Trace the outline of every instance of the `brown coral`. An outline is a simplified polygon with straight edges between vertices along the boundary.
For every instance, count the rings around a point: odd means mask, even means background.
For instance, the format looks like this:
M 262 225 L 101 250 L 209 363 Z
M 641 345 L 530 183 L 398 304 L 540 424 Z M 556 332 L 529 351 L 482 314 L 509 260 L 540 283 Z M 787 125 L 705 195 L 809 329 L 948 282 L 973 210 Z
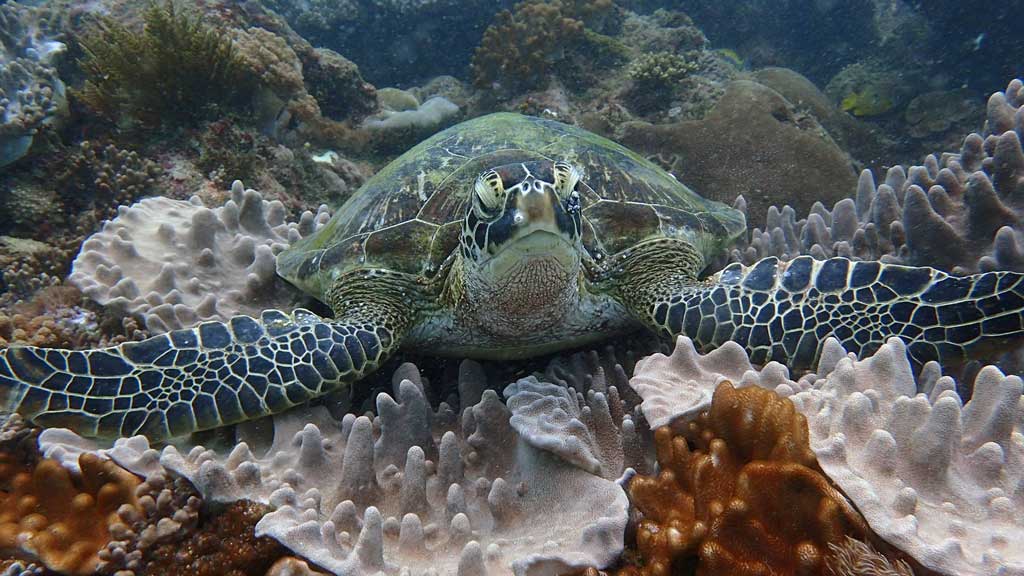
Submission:
M 255 525 L 268 510 L 265 506 L 246 501 L 239 501 L 229 505 L 219 514 L 202 522 L 195 533 L 185 540 L 159 545 L 152 549 L 144 568 L 138 574 L 182 575 L 197 576 L 245 576 L 253 574 L 264 574 L 279 559 L 286 555 L 287 550 L 273 539 L 266 537 L 256 538 L 254 534 Z
M 542 2 L 528 0 L 516 4 L 512 11 L 504 10 L 497 15 L 494 23 L 486 30 L 473 58 L 471 66 L 474 82 L 478 87 L 485 88 L 497 83 L 508 83 L 512 88 L 523 89 L 542 87 L 550 76 L 553 69 L 562 58 L 567 47 L 583 38 L 584 22 L 573 17 L 571 2 Z
M 130 473 L 93 454 L 83 454 L 79 460 L 80 474 L 74 475 L 54 460 L 44 459 L 32 465 L 7 452 L 0 452 L 0 548 L 17 549 L 43 562 L 49 569 L 70 574 L 91 574 L 98 564 L 98 552 L 110 539 L 109 527 L 118 521 L 117 510 L 123 505 L 135 505 L 134 491 L 140 480 Z
M 642 564 L 622 570 L 622 575 L 666 575 L 681 565 L 699 560 L 697 574 L 771 575 L 794 574 L 826 574 L 830 545 L 841 545 L 847 536 L 865 537 L 868 529 L 860 516 L 820 471 L 809 445 L 806 419 L 797 413 L 792 403 L 767 390 L 754 387 L 736 390 L 728 381 L 717 388 L 710 410 L 701 414 L 681 435 L 666 427 L 659 428 L 654 436 L 661 472 L 656 476 L 635 476 L 627 489 L 641 516 L 637 530 L 637 548 Z

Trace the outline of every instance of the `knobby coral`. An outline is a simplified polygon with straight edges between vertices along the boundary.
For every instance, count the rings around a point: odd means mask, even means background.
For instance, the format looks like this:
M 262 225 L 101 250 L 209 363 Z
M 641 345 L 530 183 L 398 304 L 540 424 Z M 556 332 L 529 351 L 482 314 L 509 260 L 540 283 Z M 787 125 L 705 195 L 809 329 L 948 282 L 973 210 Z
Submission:
M 140 314 L 149 330 L 159 332 L 189 326 L 202 319 L 225 319 L 236 314 L 258 315 L 266 308 L 293 308 L 300 295 L 276 275 L 275 255 L 296 239 L 312 233 L 330 217 L 323 205 L 316 214 L 305 212 L 298 223 L 285 221 L 285 207 L 279 202 L 268 202 L 257 192 L 236 181 L 231 187 L 231 199 L 222 207 L 208 210 L 196 196 L 187 202 L 160 197 L 146 199 L 130 207 L 121 207 L 117 218 L 106 223 L 101 231 L 84 242 L 80 253 L 74 262 L 70 280 L 88 296 L 122 314 Z
M 93 454 L 82 454 L 78 461 L 79 474 L 74 474 L 55 460 L 44 459 L 33 465 L 26 465 L 6 453 L 0 453 L 0 485 L 3 489 L 0 499 L 0 547 L 19 550 L 43 563 L 50 569 L 70 574 L 92 574 L 99 563 L 98 552 L 110 539 L 110 527 L 118 522 L 117 510 L 124 505 L 136 505 L 134 490 L 140 479 L 116 465 Z
M 806 218 L 797 220 L 797 211 L 787 206 L 769 208 L 765 229 L 753 229 L 749 245 L 733 251 L 733 259 L 749 262 L 772 255 L 787 259 L 806 253 L 818 258 L 837 256 L 931 266 L 957 273 L 1003 269 L 1024 271 L 1024 205 L 1020 204 L 1024 187 L 1024 152 L 1020 141 L 1024 138 L 1024 81 L 1013 80 L 1004 92 L 996 92 L 989 98 L 985 131 L 967 135 L 959 152 L 927 156 L 923 165 L 889 168 L 883 183 L 877 184 L 871 172 L 861 172 L 855 199 L 842 199 L 829 210 L 821 202 L 815 204 Z
M 656 429 L 654 438 L 661 471 L 657 476 L 637 476 L 628 485 L 632 502 L 641 514 L 637 529 L 637 548 L 643 564 L 623 570 L 624 575 L 662 575 L 696 556 L 699 560 L 697 574 L 826 574 L 830 547 L 840 545 L 848 535 L 863 538 L 867 531 L 863 519 L 822 474 L 809 447 L 807 423 L 790 401 L 757 386 L 737 389 L 727 382 L 719 384 L 709 408 L 677 434 L 669 426 Z
M 37 9 L 16 3 L 6 3 L 0 7 L 0 168 L 25 156 L 39 131 L 55 126 L 66 110 L 65 86 L 56 72 L 56 56 L 64 52 L 66 46 L 45 32 Z
M 708 406 L 707 390 L 740 372 L 739 386 L 768 388 L 790 399 L 809 424 L 810 445 L 822 470 L 838 485 L 864 515 L 874 533 L 927 568 L 944 574 L 975 575 L 1024 571 L 1024 555 L 1012 544 L 1024 536 L 1024 522 L 1012 512 L 1021 506 L 1020 484 L 1024 475 L 1024 444 L 1021 440 L 1024 409 L 1024 386 L 1017 376 L 1005 376 L 995 367 L 984 367 L 975 379 L 973 394 L 967 402 L 956 394 L 957 384 L 933 362 L 925 364 L 916 382 L 903 342 L 893 337 L 871 356 L 859 361 L 831 338 L 824 344 L 817 371 L 793 382 L 784 366 L 772 363 L 758 371 L 729 344 L 701 357 L 688 339 L 680 338 L 671 356 L 657 354 L 639 363 L 631 383 L 643 399 L 642 410 L 653 423 L 685 421 Z
M 338 422 L 321 407 L 273 418 L 273 438 L 268 441 L 256 426 L 239 428 L 243 440 L 227 455 L 196 446 L 185 454 L 170 446 L 159 453 L 142 437 L 120 440 L 111 449 L 98 452 L 147 477 L 167 469 L 190 480 L 209 504 L 251 499 L 272 509 L 256 525 L 255 533 L 276 539 L 298 554 L 335 573 L 407 569 L 416 574 L 429 568 L 459 574 L 555 573 L 587 566 L 606 566 L 622 551 L 627 505 L 625 493 L 615 481 L 628 465 L 644 469 L 634 413 L 620 396 L 616 384 L 626 387 L 624 371 L 590 357 L 553 365 L 543 379 L 524 379 L 507 388 L 508 408 L 488 386 L 480 365 L 467 361 L 460 370 L 461 415 L 445 402 L 435 412 L 426 401 L 423 382 L 414 366 L 406 364 L 395 373 L 393 395 L 377 395 L 377 417 L 347 415 Z M 46 430 L 41 445 L 49 456 L 70 462 L 90 444 L 66 431 Z M 563 389 L 549 397 L 551 387 Z
M 246 94 L 249 81 L 231 39 L 199 18 L 182 10 L 171 0 L 161 5 L 154 4 L 144 13 L 145 25 L 142 34 L 111 18 L 97 20 L 96 30 L 79 39 L 84 56 L 79 63 L 88 77 L 82 95 L 86 103 L 98 112 L 113 118 L 131 116 L 149 125 L 169 121 L 194 120 L 208 114 L 219 104 L 227 104 Z

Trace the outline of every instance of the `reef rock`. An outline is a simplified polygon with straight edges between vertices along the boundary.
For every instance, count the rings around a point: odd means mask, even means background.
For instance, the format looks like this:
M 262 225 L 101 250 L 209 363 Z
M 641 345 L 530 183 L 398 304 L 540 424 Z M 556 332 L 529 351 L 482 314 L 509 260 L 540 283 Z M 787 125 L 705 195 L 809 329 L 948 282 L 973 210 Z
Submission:
M 648 155 L 672 158 L 670 171 L 704 197 L 730 204 L 741 194 L 746 199 L 749 218 L 760 222 L 770 205 L 791 202 L 802 211 L 809 210 L 816 200 L 830 204 L 849 195 L 856 187 L 856 175 L 847 156 L 813 117 L 798 113 L 792 104 L 776 91 L 753 81 L 737 80 L 728 84 L 721 99 L 703 119 L 658 125 L 641 122 L 627 122 L 620 129 L 619 142 Z

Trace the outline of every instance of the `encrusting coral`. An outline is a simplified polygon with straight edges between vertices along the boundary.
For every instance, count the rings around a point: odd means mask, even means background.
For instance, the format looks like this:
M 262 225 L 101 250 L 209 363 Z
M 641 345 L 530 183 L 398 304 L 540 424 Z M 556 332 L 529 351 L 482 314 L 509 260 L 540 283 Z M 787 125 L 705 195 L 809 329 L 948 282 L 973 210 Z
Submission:
M 7 452 L 0 453 L 0 547 L 18 550 L 44 564 L 50 569 L 69 574 L 92 574 L 98 565 L 98 552 L 110 539 L 110 528 L 119 521 L 117 511 L 121 506 L 136 506 L 134 491 L 140 480 L 115 464 L 94 454 L 82 454 L 77 462 L 79 473 L 74 474 L 55 460 L 43 459 L 34 464 L 26 464 Z
M 660 470 L 658 476 L 637 476 L 628 485 L 631 501 L 641 515 L 637 527 L 637 550 L 643 564 L 620 571 L 623 576 L 672 574 L 673 568 L 699 557 L 697 574 L 730 574 L 737 575 L 826 574 L 831 545 L 840 545 L 848 535 L 863 538 L 868 530 L 862 518 L 819 470 L 809 446 L 806 419 L 795 410 L 792 402 L 757 386 L 737 389 L 725 381 L 718 386 L 709 410 L 702 413 L 678 435 L 669 426 L 655 429 L 655 442 Z
M 749 245 L 733 251 L 733 258 L 748 263 L 769 255 L 787 259 L 806 253 L 820 259 L 836 256 L 938 267 L 958 274 L 999 269 L 1024 271 L 1024 207 L 1020 199 L 1024 190 L 1024 154 L 1021 143 L 1024 133 L 1024 81 L 1012 80 L 1004 92 L 996 92 L 989 98 L 985 131 L 967 135 L 959 152 L 927 156 L 923 164 L 905 169 L 899 166 L 889 169 L 880 185 L 869 171 L 861 172 L 855 199 L 842 199 L 830 210 L 818 201 L 805 219 L 796 220 L 797 211 L 789 207 L 768 209 L 766 228 L 753 230 Z

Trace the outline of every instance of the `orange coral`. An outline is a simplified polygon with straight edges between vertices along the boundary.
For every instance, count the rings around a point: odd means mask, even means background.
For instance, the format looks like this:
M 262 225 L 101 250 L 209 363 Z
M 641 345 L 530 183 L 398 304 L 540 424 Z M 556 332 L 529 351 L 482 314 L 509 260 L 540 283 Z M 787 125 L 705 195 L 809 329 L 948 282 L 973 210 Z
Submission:
M 134 491 L 140 480 L 132 474 L 93 454 L 83 454 L 79 460 L 81 475 L 73 475 L 55 460 L 43 459 L 33 466 L 7 452 L 0 452 L 0 548 L 17 549 L 42 561 L 49 569 L 70 574 L 91 574 L 98 564 L 98 551 L 110 541 L 109 527 L 119 521 L 117 511 L 123 504 L 135 505 Z
M 654 431 L 660 473 L 656 476 L 637 476 L 629 484 L 630 497 L 642 516 L 637 527 L 637 549 L 643 565 L 622 569 L 623 576 L 658 576 L 672 573 L 680 564 L 699 561 L 697 574 L 765 575 L 826 574 L 830 545 L 841 545 L 847 537 L 865 538 L 868 529 L 860 516 L 820 471 L 809 445 L 806 419 L 796 412 L 792 403 L 767 390 L 751 387 L 737 390 L 728 381 L 718 386 L 710 409 L 702 414 L 679 435 L 667 426 Z

